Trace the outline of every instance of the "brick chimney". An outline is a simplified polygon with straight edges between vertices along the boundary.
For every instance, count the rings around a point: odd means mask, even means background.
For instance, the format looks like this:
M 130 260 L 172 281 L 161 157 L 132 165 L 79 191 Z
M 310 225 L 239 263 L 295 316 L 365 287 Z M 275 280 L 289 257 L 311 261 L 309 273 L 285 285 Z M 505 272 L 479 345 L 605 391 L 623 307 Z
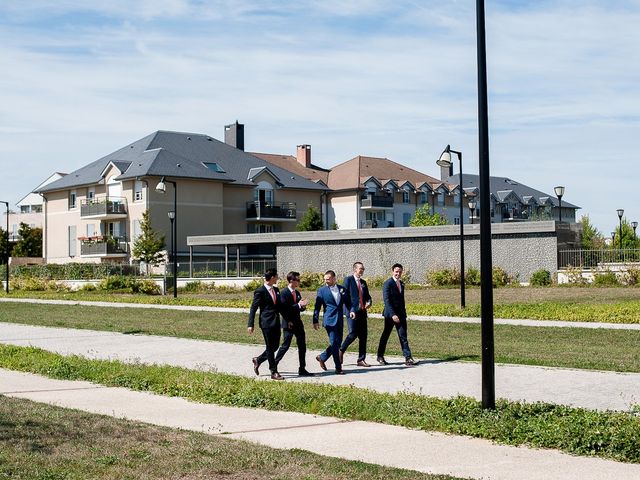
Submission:
M 229 145 L 244 151 L 244 124 L 239 124 L 237 120 L 234 124 L 226 125 L 224 128 L 224 133 L 225 143 Z
M 309 168 L 311 165 L 311 145 L 304 144 L 302 145 L 298 145 L 296 155 L 297 161 L 303 166 Z

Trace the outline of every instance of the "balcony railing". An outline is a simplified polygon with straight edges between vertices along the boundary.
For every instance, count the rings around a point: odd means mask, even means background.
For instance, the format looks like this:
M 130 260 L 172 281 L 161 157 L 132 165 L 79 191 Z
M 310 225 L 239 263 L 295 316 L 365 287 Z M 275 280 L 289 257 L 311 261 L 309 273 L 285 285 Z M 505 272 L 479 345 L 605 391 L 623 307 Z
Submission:
M 386 220 L 366 220 L 361 222 L 361 228 L 365 229 L 368 228 L 389 228 L 394 226 L 394 223 Z
M 263 202 L 255 201 L 247 203 L 246 218 L 258 220 L 263 219 L 271 219 L 296 220 L 296 203 L 285 202 L 278 204 L 271 204 Z
M 128 250 L 127 240 L 126 237 L 97 237 L 81 238 L 81 256 L 95 256 L 118 255 L 126 255 Z
M 605 267 L 611 264 L 631 264 L 640 262 L 640 249 L 619 249 L 615 248 L 603 249 L 599 250 L 587 249 L 559 250 L 558 255 L 558 268 L 567 268 L 572 267 L 584 269 L 592 269 L 600 267 Z
M 126 198 L 122 197 L 109 197 L 107 198 L 96 198 L 83 200 L 81 203 L 81 217 L 96 217 L 119 216 L 127 216 L 127 207 Z
M 393 197 L 389 196 L 371 195 L 361 197 L 361 208 L 393 208 L 394 202 Z

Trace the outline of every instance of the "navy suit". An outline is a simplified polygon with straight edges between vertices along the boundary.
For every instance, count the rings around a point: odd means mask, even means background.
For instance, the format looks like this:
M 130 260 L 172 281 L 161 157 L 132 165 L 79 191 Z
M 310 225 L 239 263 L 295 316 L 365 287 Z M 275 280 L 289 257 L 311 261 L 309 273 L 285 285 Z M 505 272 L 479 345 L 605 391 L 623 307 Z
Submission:
M 407 316 L 404 295 L 405 288 L 404 283 L 400 280 L 400 290 L 393 277 L 385 281 L 383 288 L 384 310 L 383 309 L 384 327 L 380 340 L 377 353 L 377 357 L 383 357 L 390 334 L 394 327 L 397 331 L 403 354 L 407 359 L 412 357 L 407 338 Z M 395 323 L 392 318 L 395 314 L 399 319 L 399 323 Z
M 362 293 L 362 300 L 355 277 L 352 275 L 344 278 L 344 286 L 348 293 L 351 305 L 349 311 L 355 313 L 355 318 L 348 318 L 349 333 L 342 344 L 340 348 L 344 353 L 350 344 L 357 338 L 359 339 L 359 352 L 358 361 L 364 361 L 366 356 L 366 349 L 368 330 L 367 323 L 367 311 L 364 307 L 367 303 L 371 303 L 371 298 L 366 281 L 360 277 L 360 282 Z
M 266 349 L 257 359 L 258 365 L 268 359 L 269 368 L 272 373 L 277 372 L 277 364 L 275 360 L 275 353 L 278 348 L 280 339 L 280 318 L 281 302 L 278 288 L 274 286 L 272 287 L 275 294 L 275 303 L 268 289 L 264 285 L 254 291 L 254 297 L 249 314 L 248 327 L 253 328 L 256 313 L 258 309 L 260 310 L 259 319 L 259 324 L 262 331 L 265 342 Z
M 297 290 L 291 291 L 288 287 L 283 289 L 280 296 L 282 319 L 282 327 L 284 336 L 282 344 L 278 350 L 274 360 L 278 364 L 289 348 L 293 337 L 295 336 L 298 348 L 299 362 L 299 369 L 304 371 L 306 364 L 306 343 L 305 332 L 300 312 L 305 310 L 305 307 L 301 307 L 297 304 L 301 299 L 301 294 Z
M 313 321 L 314 324 L 319 323 L 319 318 L 320 310 L 323 309 L 323 326 L 327 331 L 329 339 L 329 345 L 327 349 L 319 355 L 320 359 L 325 363 L 331 355 L 332 356 L 337 370 L 341 370 L 341 365 L 338 354 L 343 335 L 343 319 L 345 306 L 348 310 L 351 304 L 345 288 L 340 285 L 336 285 L 339 292 L 338 302 L 337 303 L 329 287 L 326 285 L 318 289 L 314 308 Z

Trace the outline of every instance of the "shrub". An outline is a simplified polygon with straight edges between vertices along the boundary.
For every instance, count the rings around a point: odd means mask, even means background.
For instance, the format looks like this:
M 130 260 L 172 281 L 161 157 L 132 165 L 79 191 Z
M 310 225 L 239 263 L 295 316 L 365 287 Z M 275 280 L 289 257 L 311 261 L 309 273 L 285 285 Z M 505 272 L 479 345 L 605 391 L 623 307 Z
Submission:
M 324 273 L 316 272 L 302 272 L 300 276 L 300 289 L 311 290 L 315 290 L 319 288 L 324 285 Z
M 433 286 L 451 286 L 460 284 L 460 272 L 456 269 L 444 269 L 440 270 L 436 270 L 427 272 L 425 278 L 428 285 Z
M 117 275 L 112 275 L 105 278 L 99 283 L 99 288 L 103 290 L 123 290 L 129 288 L 131 284 L 128 278 L 123 276 Z
M 261 276 L 252 280 L 245 285 L 244 288 L 247 291 L 253 291 L 255 290 L 264 284 L 264 280 Z
M 615 286 L 620 285 L 620 283 L 615 273 L 616 272 L 608 271 L 600 272 L 595 273 L 594 278 L 594 284 L 600 286 Z
M 624 284 L 632 286 L 636 286 L 640 284 L 640 268 L 634 267 L 628 267 L 628 268 L 623 277 Z
M 494 266 L 492 270 L 492 279 L 493 287 L 498 287 L 505 286 L 513 282 L 513 277 L 509 276 L 505 270 L 498 266 Z
M 161 292 L 160 287 L 157 283 L 152 280 L 146 279 L 136 280 L 131 288 L 133 293 L 140 293 L 148 295 L 159 295 Z
M 86 291 L 90 292 L 92 291 L 96 291 L 97 289 L 96 285 L 95 285 L 91 283 L 86 283 L 88 284 L 84 284 L 80 289 L 82 291 Z
M 551 284 L 551 275 L 549 271 L 544 269 L 541 269 L 534 272 L 531 276 L 529 281 L 530 285 L 535 286 L 546 286 Z
M 589 283 L 587 279 L 582 275 L 582 268 L 569 266 L 566 270 L 567 278 L 569 284 L 576 285 L 585 285 Z
M 474 267 L 470 267 L 466 272 L 465 281 L 467 285 L 478 286 L 481 284 L 481 278 L 480 271 Z

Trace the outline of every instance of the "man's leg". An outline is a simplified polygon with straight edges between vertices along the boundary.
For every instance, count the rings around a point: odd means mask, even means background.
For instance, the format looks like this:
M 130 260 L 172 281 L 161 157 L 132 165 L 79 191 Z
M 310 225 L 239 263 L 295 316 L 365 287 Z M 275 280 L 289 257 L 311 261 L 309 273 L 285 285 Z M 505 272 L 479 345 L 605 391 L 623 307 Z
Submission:
M 347 322 L 348 322 L 349 333 L 340 346 L 340 351 L 345 352 L 351 343 L 353 343 L 358 336 L 358 321 L 357 323 L 358 318 L 356 313 L 356 318 L 354 319 L 348 318 Z
M 305 333 L 304 326 L 300 324 L 295 327 L 293 333 L 295 334 L 298 350 L 299 362 L 299 366 L 300 370 L 305 369 L 306 365 L 306 337 Z
M 279 348 L 275 357 L 276 364 L 278 364 L 284 356 L 290 347 L 291 341 L 293 337 L 294 333 L 293 331 L 288 329 L 283 329 L 283 340 L 282 344 Z
M 272 374 L 273 373 L 277 372 L 277 365 L 275 361 L 275 353 L 278 349 L 280 338 L 280 328 L 271 328 L 266 330 L 265 336 L 267 344 L 267 359 L 269 364 L 269 368 Z
M 377 353 L 377 357 L 384 357 L 388 340 L 393 329 L 395 324 L 390 317 L 384 317 L 384 328 L 380 339 L 378 348 Z
M 368 326 L 367 315 L 364 311 L 357 320 L 358 326 L 359 352 L 358 361 L 364 361 L 366 356 L 367 343 L 368 331 Z
M 405 359 L 412 357 L 408 342 L 407 333 L 407 324 L 406 320 L 402 320 L 396 327 L 399 339 L 403 353 Z

